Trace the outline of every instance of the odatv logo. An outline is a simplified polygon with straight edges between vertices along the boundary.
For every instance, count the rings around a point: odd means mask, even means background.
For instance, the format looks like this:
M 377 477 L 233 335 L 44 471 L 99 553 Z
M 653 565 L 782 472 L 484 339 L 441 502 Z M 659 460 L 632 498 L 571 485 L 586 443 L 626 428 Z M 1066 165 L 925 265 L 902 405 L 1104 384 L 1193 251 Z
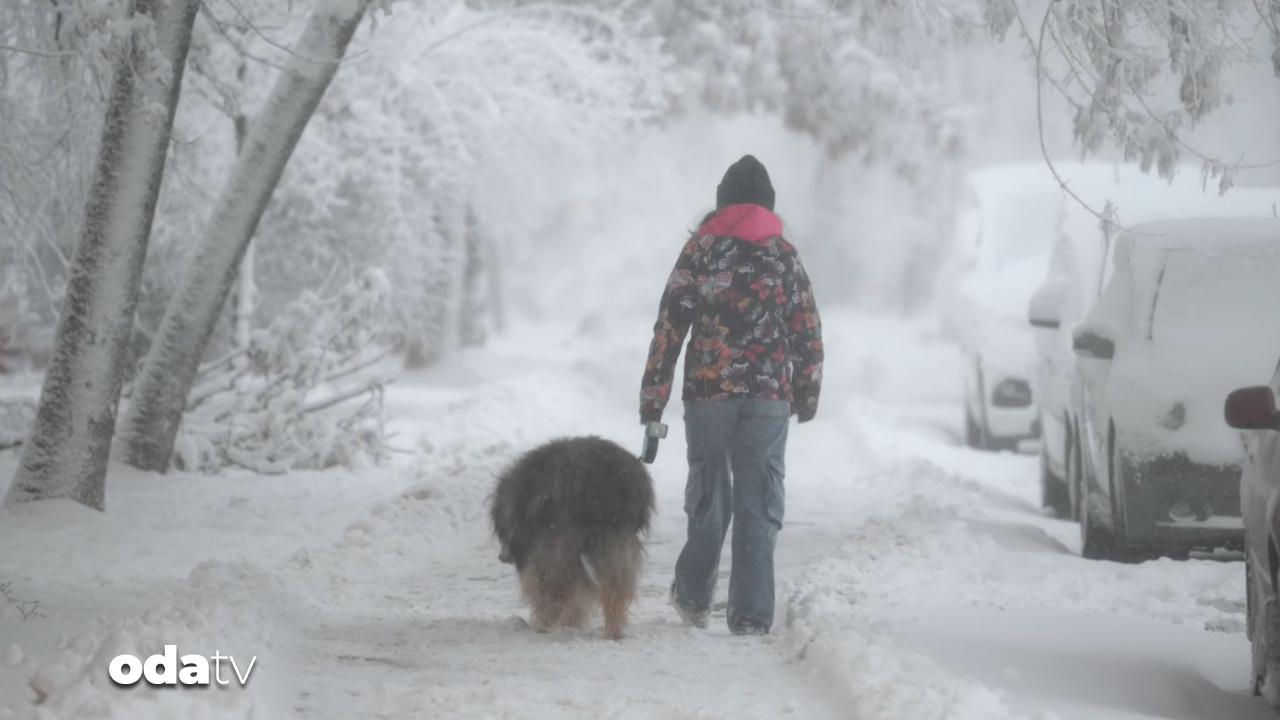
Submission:
M 223 655 L 218 651 L 207 658 L 201 655 L 191 654 L 181 656 L 179 665 L 176 645 L 165 645 L 163 654 L 153 654 L 144 661 L 130 654 L 122 654 L 113 658 L 108 669 L 111 680 L 120 685 L 132 685 L 142 678 L 152 685 L 201 685 L 206 686 L 210 684 L 210 659 L 213 663 L 213 681 L 220 685 L 227 685 L 231 681 L 222 677 L 222 662 L 228 660 L 242 688 L 248 681 L 257 656 L 252 657 L 242 675 L 234 658 L 229 655 Z

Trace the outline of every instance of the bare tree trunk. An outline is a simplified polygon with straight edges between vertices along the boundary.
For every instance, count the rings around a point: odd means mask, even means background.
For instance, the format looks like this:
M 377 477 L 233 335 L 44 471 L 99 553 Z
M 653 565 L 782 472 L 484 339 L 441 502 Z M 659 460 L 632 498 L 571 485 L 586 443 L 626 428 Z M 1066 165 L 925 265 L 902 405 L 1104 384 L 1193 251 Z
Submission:
M 238 349 L 245 349 L 249 346 L 256 296 L 256 282 L 254 270 L 254 262 L 255 254 L 254 247 L 251 243 L 246 249 L 240 266 L 235 288 L 236 301 L 233 316 L 233 344 Z M 238 113 L 234 119 L 237 155 L 242 151 L 247 133 L 247 117 L 242 113 Z M 243 75 L 245 65 L 242 60 L 240 74 Z
M 460 198 L 455 194 L 443 211 L 445 215 L 443 223 L 445 242 L 444 256 L 446 280 L 444 291 L 444 304 L 441 327 L 440 357 L 449 357 L 455 355 L 461 343 L 463 316 L 465 300 L 465 278 L 468 237 L 466 215 L 460 206 Z
M 35 423 L 5 504 L 52 498 L 69 498 L 99 510 L 105 509 L 105 480 L 120 393 L 126 370 L 141 277 L 194 21 L 200 0 L 135 0 L 132 9 L 135 21 L 149 17 L 155 24 L 156 49 L 148 48 L 145 23 L 138 22 L 122 55 L 116 59 L 95 174 L 85 212 L 85 222 L 62 308 L 52 357 L 44 381 Z M 144 73 L 161 56 L 171 68 L 163 81 L 148 81 Z
M 504 260 L 497 247 L 497 241 L 491 233 L 486 233 L 482 239 L 482 252 L 488 276 L 488 299 L 495 332 L 502 333 L 506 328 L 506 308 L 504 290 Z
M 246 250 L 240 266 L 236 284 L 236 300 L 233 326 L 234 344 L 237 349 L 246 349 L 249 345 L 252 326 L 252 320 L 255 309 L 256 289 L 256 283 L 254 271 L 254 247 L 251 243 Z
M 198 248 L 188 263 L 137 378 L 125 418 L 121 438 L 125 461 L 141 469 L 166 471 L 188 395 L 209 338 L 234 283 L 240 263 L 294 147 L 337 70 L 348 45 L 372 0 L 322 0 L 312 13 L 293 51 L 294 56 L 277 80 L 262 109 L 254 119 L 244 147 L 219 198 Z
M 483 345 L 487 338 L 486 321 L 487 312 L 486 303 L 487 298 L 483 287 L 486 271 L 483 253 L 484 231 L 481 227 L 474 208 L 468 207 L 465 224 L 465 262 L 463 272 L 463 286 L 459 316 L 460 343 L 462 347 Z

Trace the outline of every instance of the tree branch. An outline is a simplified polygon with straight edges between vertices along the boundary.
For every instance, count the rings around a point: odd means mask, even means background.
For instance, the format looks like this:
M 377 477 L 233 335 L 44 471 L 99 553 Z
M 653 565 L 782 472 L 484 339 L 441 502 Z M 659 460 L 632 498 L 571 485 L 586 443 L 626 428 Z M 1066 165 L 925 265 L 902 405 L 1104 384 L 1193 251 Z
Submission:
M 69 51 L 49 52 L 39 51 L 0 44 L 0 50 L 30 55 L 40 57 L 51 58 L 68 57 L 77 56 L 78 52 Z

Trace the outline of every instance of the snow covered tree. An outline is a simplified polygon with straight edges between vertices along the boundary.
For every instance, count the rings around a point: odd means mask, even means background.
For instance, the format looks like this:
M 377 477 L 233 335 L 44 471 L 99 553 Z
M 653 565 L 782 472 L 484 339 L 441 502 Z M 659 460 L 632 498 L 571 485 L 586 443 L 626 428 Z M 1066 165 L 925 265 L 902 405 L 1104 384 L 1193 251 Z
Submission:
M 21 288 L 12 282 L 0 289 L 0 294 L 22 303 L 39 326 L 42 349 L 46 351 L 71 265 L 70 258 L 79 239 L 105 107 L 104 87 L 110 85 L 111 59 L 118 48 L 108 27 L 123 6 L 116 4 L 54 6 L 48 3 L 0 3 L 0 267 L 11 273 L 9 280 L 21 280 Z
M 122 36 L 116 39 L 115 59 L 96 169 L 84 216 L 83 233 L 74 255 L 70 278 L 32 432 L 24 448 L 20 467 L 6 497 L 6 504 L 62 497 L 104 510 L 105 478 L 120 391 L 127 369 L 128 350 L 141 275 L 167 152 L 198 0 L 135 0 L 114 5 L 121 13 L 115 20 Z
M 235 280 L 243 256 L 293 149 L 338 69 L 349 43 L 372 0 L 323 0 L 314 9 L 292 52 L 288 66 L 279 76 L 265 104 L 254 119 L 198 247 L 188 263 L 136 379 L 133 394 L 124 419 L 121 441 L 125 461 L 141 469 L 166 470 L 187 398 L 208 341 Z
M 894 0 L 793 0 L 765 5 L 727 1 L 694 4 L 677 0 L 660 0 L 640 11 L 652 13 L 669 52 L 678 57 L 695 91 L 691 96 L 713 110 L 728 113 L 759 110 L 781 113 L 792 128 L 813 136 L 836 158 L 854 152 L 870 162 L 885 162 L 910 177 L 943 158 L 953 158 L 964 148 L 965 120 L 955 109 L 957 101 L 938 80 L 950 45 L 971 38 L 980 18 L 981 6 L 969 0 L 939 0 L 905 3 Z
M 226 300 L 237 260 L 262 217 L 256 266 L 276 284 L 259 288 L 264 306 L 277 308 L 300 289 L 358 276 L 365 266 L 386 266 L 393 294 L 394 324 L 428 361 L 480 333 L 481 295 L 494 296 L 498 269 L 485 267 L 503 254 L 490 244 L 514 235 L 524 209 L 515 199 L 538 185 L 542 152 L 591 152 L 659 113 L 669 82 L 657 43 L 637 36 L 617 13 L 553 4 L 516 11 L 476 11 L 461 7 L 402 7 L 406 16 L 380 29 L 363 54 L 332 84 L 292 158 L 270 209 L 251 206 L 242 173 L 263 163 L 264 153 L 253 144 L 260 128 L 281 130 L 273 98 L 252 112 L 248 141 L 224 194 L 185 273 L 136 380 L 120 438 L 127 462 L 155 470 L 166 467 L 195 373 Z M 296 56 L 321 57 L 318 50 L 293 49 Z M 314 75 L 316 63 L 289 63 Z M 324 13 L 354 6 L 336 1 Z

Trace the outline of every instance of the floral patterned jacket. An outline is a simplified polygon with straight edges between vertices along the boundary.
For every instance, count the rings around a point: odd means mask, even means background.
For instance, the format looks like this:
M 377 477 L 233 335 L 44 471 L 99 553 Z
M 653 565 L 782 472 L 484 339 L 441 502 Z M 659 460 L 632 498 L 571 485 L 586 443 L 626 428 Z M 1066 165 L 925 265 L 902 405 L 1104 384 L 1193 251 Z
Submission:
M 787 399 L 801 423 L 812 419 L 816 413 L 821 382 L 823 355 L 820 320 L 809 279 L 794 248 L 782 235 L 782 223 L 776 215 L 761 206 L 746 204 L 726 207 L 710 219 L 687 241 L 671 274 L 661 300 L 640 394 L 642 423 L 660 419 L 668 401 L 681 344 L 691 329 L 684 369 L 683 400 L 719 400 L 735 398 Z

